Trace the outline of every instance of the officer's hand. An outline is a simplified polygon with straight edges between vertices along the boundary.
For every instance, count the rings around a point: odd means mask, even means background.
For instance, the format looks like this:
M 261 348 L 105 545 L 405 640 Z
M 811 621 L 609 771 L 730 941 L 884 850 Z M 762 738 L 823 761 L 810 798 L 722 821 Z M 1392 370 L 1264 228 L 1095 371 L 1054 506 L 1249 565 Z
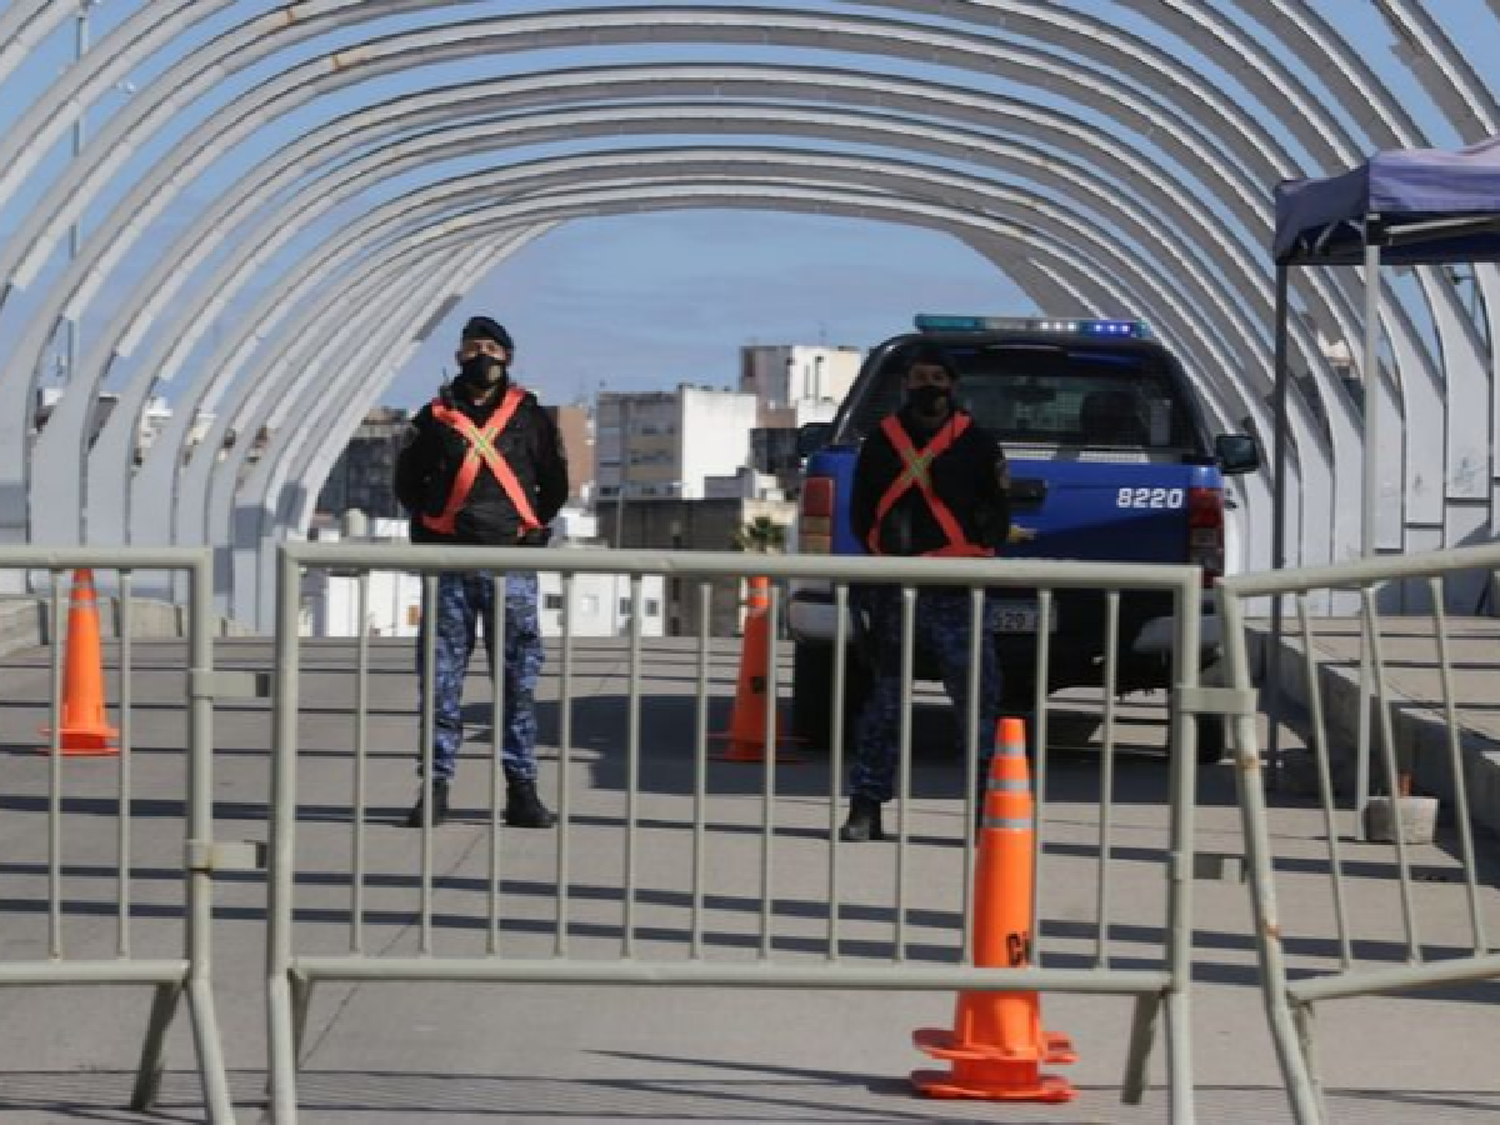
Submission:
M 1038 532 L 1034 529 L 1012 524 L 1008 530 L 1007 543 L 1012 544 L 1020 544 L 1034 541 L 1038 536 Z

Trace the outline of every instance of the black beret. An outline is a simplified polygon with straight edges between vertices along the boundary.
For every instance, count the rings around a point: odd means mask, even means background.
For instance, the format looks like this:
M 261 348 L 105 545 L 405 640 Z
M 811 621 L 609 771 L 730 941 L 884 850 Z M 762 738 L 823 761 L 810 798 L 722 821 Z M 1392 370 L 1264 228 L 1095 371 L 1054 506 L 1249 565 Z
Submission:
M 909 348 L 904 357 L 906 370 L 919 365 L 928 365 L 942 367 L 955 382 L 959 377 L 959 373 L 945 349 L 930 341 L 919 341 Z
M 465 341 L 480 339 L 487 339 L 499 344 L 509 351 L 514 351 L 514 343 L 508 331 L 494 319 L 486 316 L 474 316 L 469 319 L 462 330 L 461 339 Z

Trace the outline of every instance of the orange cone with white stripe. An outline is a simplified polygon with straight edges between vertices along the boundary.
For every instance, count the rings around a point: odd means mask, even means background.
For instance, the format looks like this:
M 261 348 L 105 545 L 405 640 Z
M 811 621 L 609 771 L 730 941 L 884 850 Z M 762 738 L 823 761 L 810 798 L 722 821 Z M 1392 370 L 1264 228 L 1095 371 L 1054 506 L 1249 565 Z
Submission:
M 954 1030 L 924 1029 L 914 1033 L 915 1046 L 936 1058 L 952 1061 L 952 1071 L 913 1071 L 912 1082 L 921 1093 L 933 1097 L 1055 1102 L 1073 1100 L 1077 1092 L 1065 1079 L 1040 1073 L 1042 1063 L 1072 1063 L 1077 1059 L 1067 1036 L 1042 1031 L 1039 996 L 1034 992 L 970 991 L 959 993 Z M 1024 722 L 1010 717 L 999 721 L 999 743 L 987 780 L 976 864 L 974 962 L 981 968 L 1026 968 L 1030 959 L 1033 900 L 1034 806 L 1025 751 Z
M 118 753 L 117 730 L 109 724 L 106 712 L 102 652 L 96 596 L 91 569 L 75 570 L 71 589 L 67 634 L 59 751 L 66 755 L 113 755 Z M 41 734 L 51 735 L 51 727 L 43 727 Z
M 769 638 L 770 584 L 768 577 L 756 576 L 747 579 L 748 591 L 742 648 L 736 695 L 728 731 L 715 733 L 713 738 L 727 740 L 727 750 L 718 756 L 718 760 L 751 763 L 764 761 L 767 742 L 767 694 L 770 689 L 769 660 Z M 776 728 L 771 732 L 770 745 L 774 750 L 783 739 L 778 712 L 773 711 Z M 777 761 L 793 761 L 795 757 L 778 751 Z

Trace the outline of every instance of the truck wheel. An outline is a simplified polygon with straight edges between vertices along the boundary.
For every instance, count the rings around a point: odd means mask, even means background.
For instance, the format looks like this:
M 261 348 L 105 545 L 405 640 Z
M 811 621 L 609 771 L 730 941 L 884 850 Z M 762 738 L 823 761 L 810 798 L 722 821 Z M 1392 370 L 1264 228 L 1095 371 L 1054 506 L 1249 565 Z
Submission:
M 792 734 L 807 746 L 826 749 L 831 749 L 833 701 L 833 652 L 830 646 L 800 643 L 794 646 L 791 721 Z M 866 676 L 851 654 L 845 669 L 845 713 L 844 738 L 846 755 L 852 751 L 855 721 L 858 717 L 866 689 Z

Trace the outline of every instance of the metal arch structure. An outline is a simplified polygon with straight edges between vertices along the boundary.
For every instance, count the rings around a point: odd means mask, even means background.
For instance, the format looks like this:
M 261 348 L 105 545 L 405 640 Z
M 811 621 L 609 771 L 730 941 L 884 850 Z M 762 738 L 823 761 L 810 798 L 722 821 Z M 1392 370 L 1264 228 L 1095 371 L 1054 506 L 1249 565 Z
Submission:
M 13 51 L 13 43 L 18 41 L 6 35 L 7 28 L 15 28 L 15 33 L 19 34 L 37 27 L 37 22 L 50 9 L 55 9 L 56 5 L 29 5 L 25 6 L 14 6 L 6 13 L 5 17 L 0 17 L 0 68 L 6 65 L 6 60 L 12 60 L 18 57 L 17 52 Z M 1042 5 L 997 5 L 993 3 L 975 3 L 975 5 L 959 5 L 959 3 L 945 3 L 941 5 L 922 5 L 922 3 L 906 3 L 906 5 L 885 5 L 924 12 L 942 12 L 948 18 L 953 18 L 953 13 L 960 9 L 993 10 L 1004 9 L 1024 16 L 1030 10 L 1055 9 L 1056 6 Z M 1398 372 L 1410 371 L 1413 365 L 1420 365 L 1423 361 L 1421 351 L 1414 351 L 1408 354 L 1398 354 Z M 1281 12 L 1295 12 L 1303 5 L 1291 5 L 1285 0 L 1277 0 L 1277 9 Z M 63 302 L 63 308 L 68 314 L 77 315 L 78 309 L 84 303 L 73 299 L 71 303 Z M 1200 112 L 1200 108 L 1185 104 L 1181 111 L 1189 117 L 1196 119 Z M 1451 332 L 1451 326 L 1439 323 L 1439 340 L 1446 339 L 1445 332 Z M 713 12 L 708 6 L 697 6 L 692 9 L 677 9 L 681 10 L 693 10 L 693 12 Z M 332 9 L 339 6 L 329 2 L 329 5 L 307 5 L 298 7 L 320 7 L 320 9 Z M 1229 326 L 1216 325 L 1211 329 L 1216 335 L 1227 330 Z M 1388 3 L 1387 8 L 1392 10 L 1403 9 L 1404 5 L 1397 5 L 1397 3 Z M 1400 325 L 1388 331 L 1392 333 L 1392 341 L 1395 345 L 1395 333 L 1402 329 Z M 1083 97 L 1078 100 L 1097 110 L 1098 107 Z M 1337 392 L 1337 383 L 1328 383 L 1325 373 L 1325 384 Z M 1454 402 L 1451 395 L 1448 406 L 1450 415 L 1454 409 Z M 1441 321 L 1445 314 L 1437 308 L 1434 314 Z M 1318 370 L 1317 359 L 1308 353 L 1313 362 L 1314 372 Z M 28 417 L 28 410 L 14 411 L 21 417 Z M 58 429 L 57 433 L 57 440 L 61 440 L 65 431 Z M 1494 303 L 1491 299 L 1490 306 L 1491 318 L 1494 318 Z M 1233 198 L 1233 192 L 1228 192 L 1220 198 Z M 108 458 L 101 458 L 101 466 L 108 462 Z M 1331 308 L 1338 308 L 1337 302 L 1331 302 Z M 199 9 L 207 9 L 208 5 L 199 5 Z M 1306 172 L 1316 171 L 1316 169 L 1300 169 Z M 576 18 L 577 8 L 570 16 Z M 1200 46 L 1206 40 L 1199 39 Z M 80 203 L 80 208 L 84 206 L 84 201 Z M 224 5 L 212 5 L 217 8 Z M 136 374 L 136 380 L 139 380 L 139 374 Z M 337 23 L 331 19 L 329 23 Z M 1270 184 L 1263 184 L 1264 188 Z M 48 332 L 51 327 L 47 325 Z M 1245 174 L 1240 174 L 1243 179 Z M 1430 397 L 1427 402 L 1432 402 Z M 1226 173 L 1226 179 L 1230 176 Z M 1340 538 L 1339 534 L 1334 538 Z
M 981 219 L 966 211 L 879 196 L 843 188 L 844 209 L 870 217 L 884 211 L 910 224 L 925 213 L 972 227 L 981 226 L 991 234 L 999 232 L 1011 241 L 1024 240 L 1028 246 L 1040 249 L 1048 245 L 1036 232 L 1015 226 L 1002 226 L 996 219 Z M 706 201 L 722 207 L 738 203 L 761 207 L 767 199 L 774 199 L 791 208 L 802 198 L 815 210 L 826 212 L 839 197 L 826 189 L 796 188 L 779 181 L 747 199 L 743 188 L 736 194 L 721 186 L 703 189 L 713 194 Z M 509 221 L 516 220 L 516 210 L 544 208 L 548 220 L 596 214 L 610 201 L 604 193 L 596 191 L 567 205 L 561 200 L 531 200 L 510 207 Z M 640 209 L 647 203 L 640 186 L 627 183 L 618 185 L 612 193 L 622 207 Z M 1108 276 L 1102 264 L 1080 258 L 1076 248 L 1068 247 L 1063 260 L 1085 272 Z M 662 188 L 664 204 L 671 206 L 691 205 L 686 187 Z M 262 524 L 253 543 L 240 545 L 242 556 L 271 541 L 268 525 Z M 274 511 L 280 506 L 268 498 L 252 498 L 236 507 L 258 507 L 263 511 Z M 339 401 L 338 387 L 328 396 L 320 386 L 316 393 L 320 401 Z M 264 458 L 261 466 L 275 466 L 276 459 Z M 237 588 L 236 596 L 254 597 Z M 289 440 L 297 441 L 303 431 L 298 431 Z M 566 205 L 569 211 L 560 214 L 558 209 Z M 449 219 L 445 226 L 450 226 L 459 219 Z M 472 221 L 472 216 L 464 215 L 463 221 Z M 263 478 L 270 469 L 260 469 Z M 427 229 L 418 223 L 416 231 Z M 706 202 L 701 194 L 697 204 Z
M 869 143 L 902 141 L 911 148 L 1002 166 L 1005 153 L 1025 157 L 1032 172 L 1105 200 L 1109 181 L 1085 168 L 1047 173 L 1057 158 L 1034 148 L 1029 150 L 947 124 L 941 128 L 880 115 L 818 112 L 770 104 L 729 106 L 654 102 L 652 106 L 546 112 L 484 125 L 459 124 L 439 133 L 414 133 L 398 147 L 369 148 L 370 135 L 361 138 L 364 154 L 338 168 L 338 185 L 320 179 L 307 193 L 326 205 L 330 195 L 349 194 L 356 171 L 362 179 L 398 172 L 413 162 L 439 157 L 455 143 L 442 135 L 461 134 L 467 143 L 534 143 L 565 135 L 577 139 L 604 131 L 611 137 L 639 129 L 748 132 L 772 122 L 779 132 L 819 133 Z M 169 308 L 197 259 L 205 258 L 226 235 L 224 231 L 246 193 L 237 187 L 179 239 L 184 254 L 165 258 L 139 288 L 140 300 L 128 304 L 107 327 L 95 352 L 108 351 L 127 330 L 126 321 L 142 322 L 150 307 Z M 132 383 L 137 397 L 121 401 L 94 446 L 87 494 L 91 526 L 117 511 L 123 526 L 125 481 L 116 469 L 145 391 Z M 1226 252 L 1215 257 L 1213 264 L 1233 278 L 1239 270 L 1237 299 L 1253 305 L 1260 279 L 1249 275 L 1242 260 Z M 295 151 L 263 165 L 261 180 L 267 193 L 279 184 L 276 170 L 310 147 L 337 147 L 338 138 L 325 139 L 316 134 L 297 143 Z M 259 225 L 285 239 L 307 215 L 290 203 Z M 177 312 L 166 333 L 167 340 L 181 340 L 187 324 L 204 320 L 204 308 L 189 302 Z M 175 361 L 158 347 L 143 363 L 160 378 L 175 379 Z M 1185 221 L 1196 221 L 1194 233 L 1211 241 L 1215 229 L 1189 209 L 1177 207 Z M 1141 221 L 1161 222 L 1166 230 L 1170 220 L 1149 201 L 1130 200 L 1143 208 Z M 229 281 L 221 270 L 203 289 L 217 294 Z M 381 135 L 398 127 L 401 118 L 381 124 Z M 92 366 L 97 374 L 97 364 L 85 363 L 81 369 L 84 378 Z
M 246 202 L 246 186 L 238 185 L 177 241 L 182 250 L 165 257 L 140 288 L 141 300 L 129 304 L 105 330 L 91 360 L 81 365 L 81 377 L 99 379 L 103 376 L 100 352 L 118 354 L 130 350 L 121 340 L 139 332 L 138 326 L 151 316 L 151 308 L 166 310 L 196 261 L 205 256 L 228 235 L 224 229 L 235 216 L 235 206 Z M 159 347 L 144 362 L 144 367 L 165 379 L 174 379 L 181 358 L 194 342 L 187 325 L 203 322 L 207 309 L 191 306 L 179 311 L 164 335 L 174 343 L 169 351 Z M 354 146 L 370 140 L 376 129 L 353 139 L 341 128 L 324 137 L 321 130 L 299 142 L 293 149 L 264 166 L 259 194 L 268 194 L 282 182 L 274 171 L 287 164 L 300 171 L 300 157 L 309 150 L 338 152 L 341 146 Z M 969 146 L 975 154 L 985 152 L 986 138 L 973 132 L 957 133 L 954 126 L 928 127 L 902 120 L 887 122 L 887 128 L 905 130 L 912 145 L 935 149 L 948 137 L 953 145 Z M 652 102 L 653 110 L 624 108 L 611 111 L 613 120 L 629 123 L 633 116 L 667 126 L 677 123 L 677 103 Z M 128 420 L 145 392 L 140 390 L 135 401 L 125 401 L 107 426 L 96 448 L 120 445 L 130 429 Z M 719 109 L 720 114 L 754 120 L 774 121 L 779 129 L 787 129 L 793 109 L 735 106 Z M 1248 279 L 1240 297 L 1253 305 L 1258 296 L 1268 300 L 1268 295 L 1256 293 L 1255 280 L 1244 268 L 1244 262 L 1227 248 L 1213 259 L 1216 266 L 1233 276 L 1237 271 Z M 546 139 L 546 115 L 539 113 L 509 122 L 516 142 Z M 1210 224 L 1169 197 L 1171 207 L 1188 222 L 1197 219 L 1195 234 L 1212 244 L 1217 230 Z M 821 121 L 822 133 L 842 135 L 853 128 L 847 115 L 824 114 Z M 582 129 L 591 119 L 591 113 L 577 111 L 560 119 L 557 129 Z M 284 210 L 261 225 L 279 231 L 291 220 Z M 398 128 L 401 118 L 381 122 L 379 135 Z M 120 479 L 111 465 L 99 473 L 103 482 Z M 803 121 L 817 127 L 820 117 L 810 111 L 803 111 Z M 216 293 L 223 287 L 221 274 L 205 289 Z M 312 190 L 321 199 L 328 189 L 321 180 Z M 1095 141 L 1091 152 L 1105 157 L 1109 152 Z M 1089 130 L 1077 127 L 1076 135 L 1080 142 L 1090 137 Z M 1054 135 L 1072 141 L 1071 135 L 1055 133 L 1056 121 L 1050 122 Z M 101 506 L 106 512 L 113 506 L 107 494 Z M 1021 122 L 1024 117 L 1018 112 L 1006 120 Z M 653 83 L 652 92 L 660 97 L 663 88 Z M 702 120 L 692 123 L 695 130 L 705 130 Z M 884 91 L 877 96 L 884 102 L 892 95 Z M 1131 164 L 1116 159 L 1115 164 L 1129 169 Z M 351 170 L 347 164 L 339 169 L 342 176 Z M 209 369 L 217 372 L 218 365 L 210 362 Z M 93 509 L 93 490 L 89 490 L 90 505 Z M 413 113 L 411 117 L 422 118 L 428 115 Z M 865 128 L 877 128 L 873 121 Z
M 309 338 L 315 340 L 322 338 L 322 333 L 315 329 L 309 330 L 299 324 L 298 330 L 293 334 L 293 338 Z M 236 464 L 227 464 L 218 468 L 220 481 L 232 480 L 236 474 Z M 242 432 L 255 432 L 260 427 L 258 418 L 246 422 L 239 427 Z M 347 236 L 336 240 L 342 246 L 347 246 L 351 240 Z M 332 400 L 338 402 L 344 401 L 342 394 L 334 394 Z M 305 368 L 305 362 L 299 362 L 293 365 L 298 370 Z M 222 506 L 218 504 L 210 504 L 211 508 L 222 511 Z M 366 386 L 374 385 L 378 380 L 373 381 L 365 379 Z M 319 387 L 319 396 L 327 398 L 323 388 Z M 259 323 L 260 317 L 251 318 L 254 322 Z M 319 427 L 319 433 L 325 432 L 323 427 Z M 295 298 L 291 298 L 288 303 L 295 303 Z M 275 458 L 267 458 L 268 464 Z M 211 459 L 205 459 L 205 463 L 211 463 Z M 191 495 L 192 488 L 185 489 Z M 212 441 L 205 445 L 212 446 Z M 299 291 L 303 287 L 299 285 Z M 378 391 L 378 385 L 374 388 Z
M 226 282 L 222 275 L 216 275 L 207 288 L 212 291 L 217 291 Z M 198 313 L 195 309 L 189 308 L 183 315 L 191 320 L 199 320 Z M 240 426 L 241 431 L 254 431 L 255 426 Z M 281 226 L 281 222 L 272 222 L 266 224 L 270 226 Z M 217 372 L 217 367 L 216 363 L 210 363 L 210 368 Z M 377 159 L 383 159 L 382 155 L 377 153 Z M 213 446 L 213 441 L 208 441 L 208 446 Z M 150 369 L 156 369 L 153 364 Z
M 126 214 L 134 214 L 139 222 L 139 210 L 142 202 L 139 189 L 137 194 L 131 198 L 126 209 Z M 71 415 L 65 412 L 65 416 L 72 424 L 72 428 L 76 430 L 81 422 L 83 408 L 75 403 Z M 155 197 L 156 193 L 154 189 L 146 194 L 148 198 Z M 38 321 L 45 322 L 51 318 L 39 316 Z M 66 187 L 60 194 L 65 198 L 68 194 Z M 70 213 L 65 206 L 62 213 L 66 216 Z M 1142 118 L 1146 119 L 1145 111 L 1141 111 Z M 65 431 L 67 427 L 59 427 L 59 431 Z M 62 312 L 67 312 L 65 307 Z M 24 236 L 21 242 L 25 242 Z M 27 350 L 23 347 L 23 352 Z
M 45 320 L 45 318 L 42 318 L 42 320 Z

